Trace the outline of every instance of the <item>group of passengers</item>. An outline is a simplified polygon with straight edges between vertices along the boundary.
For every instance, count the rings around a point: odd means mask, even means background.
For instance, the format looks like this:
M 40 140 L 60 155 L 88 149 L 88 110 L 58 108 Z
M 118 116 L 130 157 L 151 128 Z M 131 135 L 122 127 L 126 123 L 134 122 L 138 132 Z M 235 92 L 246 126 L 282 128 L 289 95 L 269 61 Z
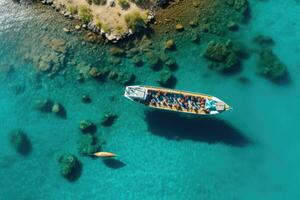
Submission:
M 205 98 L 201 97 L 197 97 L 180 94 L 169 93 L 161 91 L 148 90 L 148 97 L 149 103 L 151 106 L 160 107 L 168 107 L 171 109 L 181 110 L 183 111 L 187 110 L 188 111 L 192 111 L 197 112 L 195 113 L 202 112 L 209 113 L 209 109 L 205 109 Z

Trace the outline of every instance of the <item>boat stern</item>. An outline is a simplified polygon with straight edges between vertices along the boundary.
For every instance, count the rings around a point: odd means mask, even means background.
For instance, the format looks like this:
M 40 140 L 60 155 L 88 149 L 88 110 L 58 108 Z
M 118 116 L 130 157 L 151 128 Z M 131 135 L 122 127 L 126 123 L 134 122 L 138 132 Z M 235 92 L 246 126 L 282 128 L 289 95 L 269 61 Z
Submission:
M 125 97 L 133 101 L 137 101 L 142 102 L 140 101 L 145 101 L 147 97 L 147 88 L 140 86 L 126 86 L 124 96 Z

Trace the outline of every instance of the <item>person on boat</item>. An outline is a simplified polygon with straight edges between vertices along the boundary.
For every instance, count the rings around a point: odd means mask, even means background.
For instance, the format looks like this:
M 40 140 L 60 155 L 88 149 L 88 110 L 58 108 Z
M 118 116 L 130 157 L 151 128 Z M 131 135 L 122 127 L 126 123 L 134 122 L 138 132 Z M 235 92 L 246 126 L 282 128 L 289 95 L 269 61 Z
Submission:
M 176 100 L 178 100 L 178 103 L 180 106 L 181 107 L 185 106 L 183 105 L 183 101 L 180 97 Z
M 185 107 L 185 109 L 189 110 L 190 107 L 189 106 L 188 102 L 185 101 L 183 104 Z
M 182 110 L 181 106 L 178 104 L 175 105 L 176 110 Z
M 156 103 L 155 99 L 152 98 L 150 101 L 150 105 L 155 105 Z
M 166 97 L 163 97 L 163 98 L 162 102 L 164 106 L 168 106 L 168 103 Z

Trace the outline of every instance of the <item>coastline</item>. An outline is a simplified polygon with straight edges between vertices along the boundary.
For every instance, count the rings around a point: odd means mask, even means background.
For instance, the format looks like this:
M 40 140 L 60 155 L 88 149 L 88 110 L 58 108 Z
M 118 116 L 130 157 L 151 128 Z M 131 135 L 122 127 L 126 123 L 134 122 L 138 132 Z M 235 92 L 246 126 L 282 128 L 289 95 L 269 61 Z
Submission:
M 41 0 L 42 4 L 51 6 L 55 10 L 67 18 L 81 20 L 74 28 L 78 30 L 82 28 L 92 31 L 94 33 L 104 36 L 108 40 L 114 43 L 131 35 L 138 31 L 142 28 L 145 28 L 150 21 L 154 18 L 154 8 L 156 4 L 151 2 L 143 6 L 139 6 L 132 2 L 126 1 L 128 0 L 118 1 L 119 2 L 113 0 L 109 1 L 104 0 L 102 4 L 95 5 L 97 4 L 90 3 L 86 0 Z M 126 2 L 126 7 L 122 6 L 121 2 Z M 69 30 L 65 28 L 65 32 L 69 32 Z
M 72 19 L 81 20 L 74 28 L 78 30 L 82 28 L 89 30 L 96 34 L 104 36 L 107 40 L 116 43 L 129 37 L 141 31 L 145 33 L 152 30 L 158 35 L 169 35 L 185 29 L 189 27 L 195 28 L 199 31 L 215 35 L 224 36 L 228 30 L 235 29 L 248 18 L 248 1 L 242 1 L 237 7 L 234 3 L 227 3 L 220 1 L 204 0 L 206 1 L 194 0 L 170 1 L 160 6 L 160 1 L 154 1 L 142 6 L 128 1 L 128 8 L 122 8 L 117 1 L 113 0 L 109 1 L 103 0 L 105 4 L 101 5 L 88 4 L 87 0 L 42 0 L 41 3 L 45 5 L 49 5 L 55 10 L 67 18 Z M 138 14 L 137 18 L 129 22 L 125 21 L 126 16 L 131 13 Z M 87 15 L 92 15 L 80 17 L 79 8 L 83 7 Z M 187 37 L 197 38 L 196 34 L 191 34 Z M 140 21 L 141 24 L 135 23 L 135 20 Z M 183 27 L 178 30 L 175 26 Z M 65 29 L 64 32 L 69 32 L 69 29 Z M 130 26 L 128 23 L 135 24 Z

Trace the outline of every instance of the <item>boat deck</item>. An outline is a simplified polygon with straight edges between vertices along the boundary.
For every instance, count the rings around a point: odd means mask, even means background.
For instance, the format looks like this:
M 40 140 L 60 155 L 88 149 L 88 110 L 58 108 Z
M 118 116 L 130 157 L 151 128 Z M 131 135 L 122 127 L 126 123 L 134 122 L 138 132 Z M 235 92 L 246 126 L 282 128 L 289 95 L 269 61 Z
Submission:
M 151 107 L 156 108 L 167 110 L 183 112 L 197 114 L 210 114 L 210 110 L 206 109 L 205 108 L 205 103 L 208 98 L 208 100 L 212 99 L 212 96 L 207 95 L 203 94 L 198 94 L 187 92 L 176 90 L 171 90 L 162 88 L 148 87 L 149 86 L 146 87 L 148 91 L 147 98 L 145 102 L 145 104 Z

